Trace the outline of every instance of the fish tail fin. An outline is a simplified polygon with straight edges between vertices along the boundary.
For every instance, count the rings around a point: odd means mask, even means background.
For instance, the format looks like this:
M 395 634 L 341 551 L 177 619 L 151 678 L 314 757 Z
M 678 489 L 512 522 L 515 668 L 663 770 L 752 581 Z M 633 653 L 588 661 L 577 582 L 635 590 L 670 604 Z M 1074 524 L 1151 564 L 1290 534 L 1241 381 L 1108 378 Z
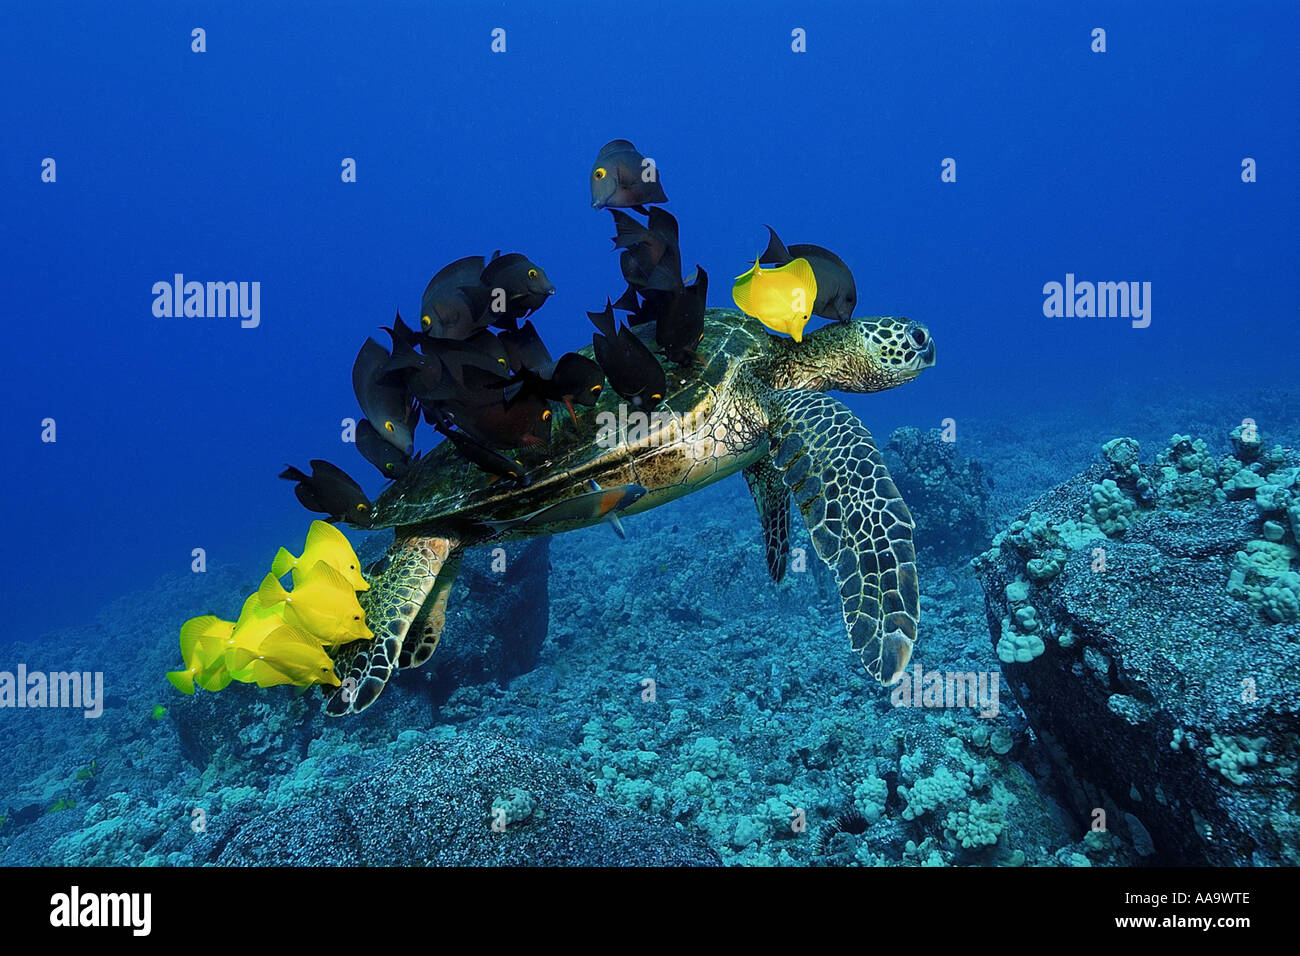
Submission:
M 180 692 L 187 695 L 193 695 L 195 692 L 195 684 L 194 680 L 195 670 L 192 668 L 190 669 L 167 672 L 166 676 L 170 683 Z
M 310 481 L 310 477 L 294 466 L 287 464 L 285 470 L 278 475 L 282 479 L 298 482 Z
M 791 261 L 791 255 L 772 227 L 767 225 L 770 236 L 769 243 L 766 249 L 759 259 L 759 263 L 768 264 L 783 265 Z
M 588 316 L 600 333 L 611 339 L 616 336 L 616 325 L 612 303 L 608 298 L 605 310 L 601 312 L 587 312 Z
M 611 305 L 614 309 L 634 313 L 638 311 L 639 304 L 636 291 L 633 285 L 629 283 L 625 292 Z
M 279 581 L 276 575 L 270 573 L 263 580 L 257 592 L 262 607 L 269 608 L 289 599 L 290 595 Z
M 285 548 L 281 546 L 272 562 L 271 567 L 271 573 L 278 578 L 289 572 L 296 565 L 297 559 Z

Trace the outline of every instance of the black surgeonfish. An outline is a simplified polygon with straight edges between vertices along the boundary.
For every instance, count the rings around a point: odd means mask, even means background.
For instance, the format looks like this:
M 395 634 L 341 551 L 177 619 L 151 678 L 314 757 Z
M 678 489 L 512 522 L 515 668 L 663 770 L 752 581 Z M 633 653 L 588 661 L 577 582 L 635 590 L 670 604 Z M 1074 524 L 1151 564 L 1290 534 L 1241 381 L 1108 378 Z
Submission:
M 763 264 L 785 265 L 796 258 L 805 258 L 811 267 L 817 284 L 817 295 L 811 311 L 816 315 L 841 321 L 851 320 L 856 304 L 856 288 L 852 274 L 847 265 L 837 255 L 822 247 L 810 244 L 796 244 L 786 247 L 771 227 L 767 225 L 770 235 L 769 245 L 758 261 Z
M 483 445 L 466 434 L 455 430 L 449 418 L 441 414 L 433 423 L 436 430 L 445 436 L 456 448 L 461 455 L 482 470 L 499 478 L 526 483 L 524 466 L 517 460 L 503 455 Z
M 389 480 L 402 477 L 410 468 L 412 461 L 418 460 L 418 453 L 413 457 L 398 449 L 384 439 L 367 419 L 363 419 L 356 425 L 355 440 L 358 451 Z
M 657 167 L 647 161 L 631 142 L 619 138 L 603 145 L 589 174 L 593 208 L 622 207 L 636 209 L 644 214 L 646 203 L 664 203 L 668 201 L 660 181 Z
M 518 321 L 540 308 L 556 290 L 542 269 L 521 253 L 509 253 L 495 258 L 482 270 L 478 284 L 483 291 L 487 305 L 484 317 L 488 324 L 507 329 L 515 329 Z
M 352 381 L 355 394 L 364 414 L 387 441 L 403 451 L 409 451 L 413 442 L 413 418 L 409 399 L 404 388 L 381 382 L 391 357 L 388 351 L 372 338 L 368 338 L 359 351 L 352 370 Z
M 522 368 L 537 371 L 547 370 L 553 363 L 553 359 L 533 324 L 529 320 L 519 329 L 502 331 L 497 337 L 506 350 L 508 367 L 511 372 L 519 372 Z
M 706 271 L 697 265 L 693 284 L 682 285 L 676 291 L 641 290 L 643 301 L 632 320 L 633 324 L 650 321 L 655 323 L 656 343 L 670 362 L 681 365 L 692 363 L 696 357 L 696 348 L 703 337 L 708 278 Z
M 615 247 L 625 249 L 620 259 L 621 269 L 630 286 L 640 289 L 676 290 L 681 288 L 681 264 L 679 246 L 679 232 L 677 219 L 664 210 L 655 207 L 648 213 L 648 224 L 643 226 L 627 214 L 616 210 L 610 210 L 615 217 L 616 235 L 614 239 Z
M 663 369 L 653 352 L 627 327 L 617 322 L 612 305 L 607 298 L 606 310 L 598 313 L 587 312 L 597 331 L 593 336 L 593 347 L 596 360 L 607 377 L 612 388 L 621 396 L 628 399 L 644 410 L 650 410 L 661 401 L 666 391 L 666 377 Z
M 480 287 L 479 279 L 485 267 L 484 256 L 466 256 L 449 264 L 437 272 L 426 286 L 421 303 L 421 329 L 431 335 L 452 339 L 464 339 L 489 323 L 483 316 L 487 299 L 474 291 Z
M 310 460 L 312 474 L 308 476 L 294 466 L 288 465 L 279 477 L 286 480 L 297 482 L 294 494 L 308 511 L 325 514 L 330 522 L 345 521 L 350 524 L 365 527 L 372 523 L 372 504 L 356 481 L 332 463 L 322 460 Z
M 549 443 L 552 414 L 545 398 L 524 391 L 507 398 L 506 387 L 494 384 L 483 387 L 462 389 L 452 398 L 438 403 L 439 412 L 447 416 L 462 430 L 481 443 L 495 449 L 509 449 Z
M 508 401 L 525 391 L 550 401 L 564 403 L 576 427 L 577 419 L 575 404 L 591 407 L 595 404 L 603 388 L 605 376 L 600 366 L 594 361 L 574 352 L 566 353 L 557 361 L 553 360 L 532 324 L 528 322 L 517 332 L 502 332 L 500 338 L 508 350 L 510 367 L 514 377 L 504 393 Z

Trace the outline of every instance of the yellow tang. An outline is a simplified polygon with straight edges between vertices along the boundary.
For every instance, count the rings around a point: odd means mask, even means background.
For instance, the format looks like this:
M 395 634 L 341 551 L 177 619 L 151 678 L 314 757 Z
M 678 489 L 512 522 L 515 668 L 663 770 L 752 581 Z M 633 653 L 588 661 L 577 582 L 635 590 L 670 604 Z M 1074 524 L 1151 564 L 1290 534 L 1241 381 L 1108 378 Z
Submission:
M 317 641 L 309 634 L 295 626 L 283 625 L 265 637 L 257 649 L 237 648 L 230 654 L 230 662 L 236 669 L 236 678 L 246 683 L 254 683 L 263 688 L 285 684 L 291 684 L 302 687 L 318 684 L 340 685 L 332 660 Z
M 334 525 L 316 519 L 311 523 L 302 555 L 295 558 L 286 548 L 280 548 L 271 565 L 272 573 L 279 577 L 292 570 L 295 588 L 298 584 L 302 572 L 313 567 L 319 561 L 323 561 L 342 575 L 355 591 L 367 591 L 371 587 L 360 572 L 360 561 L 346 537 Z
M 357 600 L 355 589 L 341 574 L 323 561 L 318 561 L 298 579 L 292 592 L 286 591 L 274 574 L 268 574 L 259 588 L 258 595 L 263 608 L 283 607 L 285 622 L 298 625 L 310 633 L 321 645 L 334 646 L 374 637 L 364 620 L 364 613 Z
M 752 269 L 737 278 L 733 288 L 733 299 L 741 310 L 756 318 L 773 331 L 790 334 L 796 342 L 801 341 L 802 332 L 810 317 L 817 296 L 817 283 L 811 266 L 806 258 L 796 258 L 782 266 L 763 270 L 757 260 Z
M 224 664 L 223 655 L 227 642 L 235 628 L 236 622 L 221 620 L 211 614 L 190 619 L 182 625 L 180 633 L 181 655 L 187 668 L 166 673 L 167 678 L 181 693 L 194 694 L 196 684 L 208 690 L 220 690 L 230 682 L 231 677 Z

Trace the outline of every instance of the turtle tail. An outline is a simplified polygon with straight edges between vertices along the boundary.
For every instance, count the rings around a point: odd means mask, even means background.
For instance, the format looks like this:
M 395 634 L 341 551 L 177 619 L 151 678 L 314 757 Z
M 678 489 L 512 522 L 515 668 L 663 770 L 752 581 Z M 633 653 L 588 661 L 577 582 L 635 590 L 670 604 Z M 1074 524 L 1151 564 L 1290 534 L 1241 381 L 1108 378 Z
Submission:
M 359 713 L 376 700 L 393 674 L 401 668 L 419 666 L 431 656 L 438 643 L 445 620 L 446 603 L 463 555 L 461 542 L 452 538 L 413 536 L 397 539 L 388 551 L 388 566 L 359 598 L 366 615 L 366 623 L 375 636 L 369 641 L 358 641 L 343 646 L 335 657 L 335 669 L 342 683 L 326 699 L 322 710 L 331 717 Z

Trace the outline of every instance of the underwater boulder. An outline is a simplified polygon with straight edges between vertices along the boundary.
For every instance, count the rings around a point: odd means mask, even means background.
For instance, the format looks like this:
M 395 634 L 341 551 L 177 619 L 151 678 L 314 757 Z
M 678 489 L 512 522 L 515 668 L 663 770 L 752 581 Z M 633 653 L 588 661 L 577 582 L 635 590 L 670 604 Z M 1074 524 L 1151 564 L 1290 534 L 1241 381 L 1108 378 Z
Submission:
M 417 747 L 336 797 L 281 808 L 248 822 L 232 837 L 217 861 L 219 865 L 398 866 L 715 866 L 722 861 L 703 839 L 660 818 L 595 795 L 584 775 L 553 758 L 494 735 L 475 733 Z
M 510 680 L 535 668 L 548 632 L 550 614 L 548 585 L 551 537 L 472 548 L 466 554 L 448 606 L 453 609 L 438 649 L 426 666 L 431 669 L 435 699 L 443 702 L 456 688 L 472 684 L 507 684 Z
M 1208 494 L 1191 503 L 1172 485 L 1155 495 L 1171 466 L 1160 458 L 1154 466 L 1124 462 L 1125 476 L 1109 458 L 1039 498 L 973 562 L 983 589 L 992 640 L 1007 682 L 1057 768 L 1060 797 L 1074 812 L 1081 837 L 1097 822 L 1126 838 L 1146 863 L 1189 865 L 1300 864 L 1300 809 L 1295 802 L 1295 776 L 1300 755 L 1300 625 L 1269 618 L 1265 588 L 1230 588 L 1269 518 L 1253 501 Z
M 986 546 L 990 535 L 989 514 L 990 485 L 981 464 L 961 456 L 954 441 L 944 441 L 939 430 L 922 431 L 913 427 L 901 427 L 892 433 L 883 451 L 887 466 L 916 523 L 914 538 L 918 551 L 927 562 L 948 564 L 968 559 Z

